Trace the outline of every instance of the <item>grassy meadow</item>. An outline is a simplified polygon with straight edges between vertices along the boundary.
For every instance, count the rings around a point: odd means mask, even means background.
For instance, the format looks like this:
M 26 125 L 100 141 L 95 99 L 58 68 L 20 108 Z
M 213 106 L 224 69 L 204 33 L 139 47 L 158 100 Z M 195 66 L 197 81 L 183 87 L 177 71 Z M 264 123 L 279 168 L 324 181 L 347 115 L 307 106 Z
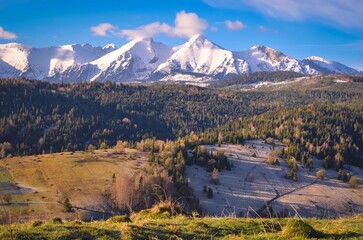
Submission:
M 118 149 L 96 150 L 92 152 L 82 151 L 8 158 L 4 159 L 0 162 L 0 222 L 11 222 L 28 221 L 34 219 L 47 219 L 53 216 L 59 216 L 70 219 L 78 218 L 88 210 L 92 210 L 100 212 L 107 212 L 103 203 L 103 199 L 102 194 L 109 189 L 112 183 L 112 176 L 114 175 L 131 173 L 142 165 L 147 158 L 147 155 L 136 150 L 123 148 L 122 150 Z M 65 213 L 63 210 L 63 202 L 67 197 L 76 210 L 72 213 Z

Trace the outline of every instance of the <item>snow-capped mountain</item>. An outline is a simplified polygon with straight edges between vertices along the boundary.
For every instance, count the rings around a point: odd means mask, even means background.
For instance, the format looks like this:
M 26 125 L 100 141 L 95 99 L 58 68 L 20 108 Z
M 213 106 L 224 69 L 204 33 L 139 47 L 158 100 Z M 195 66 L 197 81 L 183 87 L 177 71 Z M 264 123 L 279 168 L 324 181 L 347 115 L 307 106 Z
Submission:
M 103 81 L 107 80 L 118 81 L 170 81 L 207 82 L 259 71 L 291 71 L 306 74 L 329 74 L 333 73 L 350 74 L 362 74 L 362 72 L 333 61 L 329 61 L 319 57 L 311 57 L 300 60 L 293 58 L 266 46 L 254 46 L 246 51 L 236 52 L 230 51 L 219 46 L 208 40 L 203 36 L 199 35 L 192 38 L 187 42 L 179 46 L 170 47 L 149 39 L 142 39 L 134 40 L 119 48 L 112 44 L 108 44 L 103 47 L 93 47 L 88 44 L 80 45 L 78 44 L 44 48 L 36 48 L 16 43 L 4 44 L 0 45 L 0 77 L 23 77 L 33 79 L 44 79 L 54 81 L 60 81 L 73 82 L 82 80 L 87 81 Z
M 146 79 L 158 66 L 169 58 L 172 52 L 172 49 L 164 44 L 155 42 L 149 39 L 141 39 L 139 40 L 134 40 L 119 48 L 107 54 L 100 58 L 85 64 L 74 66 L 66 70 L 60 77 L 61 80 L 68 81 L 79 79 L 94 81 L 95 80 L 119 80 L 123 81 L 140 80 Z
M 348 67 L 340 63 L 334 61 L 330 61 L 320 57 L 314 56 L 310 56 L 312 57 L 305 58 L 302 62 L 305 66 L 310 68 L 311 69 L 315 70 L 316 71 L 311 73 L 314 74 L 318 73 L 322 74 L 337 74 L 335 73 L 344 74 L 361 74 L 358 70 Z
M 25 45 L 13 43 L 14 44 L 8 44 L 0 45 L 0 77 L 24 77 L 34 79 L 44 79 L 62 74 L 69 67 L 86 63 L 99 58 L 115 49 L 115 45 L 106 45 L 104 48 L 100 47 L 93 47 L 89 44 L 81 45 L 77 44 L 71 45 L 66 45 L 57 47 L 37 48 L 33 48 Z
M 157 80 L 173 80 L 186 81 L 222 79 L 228 76 L 239 75 L 248 72 L 248 63 L 244 60 L 237 57 L 234 53 L 219 46 L 206 39 L 200 35 L 192 38 L 186 43 L 180 46 L 175 47 L 172 49 L 173 53 L 167 61 L 159 65 L 153 73 L 151 74 L 150 79 Z
M 265 46 L 253 46 L 252 48 L 238 54 L 241 58 L 246 60 L 249 64 L 249 72 L 268 71 L 290 71 L 294 72 L 305 73 L 304 67 L 299 60 L 290 57 L 285 55 L 281 52 L 275 50 Z

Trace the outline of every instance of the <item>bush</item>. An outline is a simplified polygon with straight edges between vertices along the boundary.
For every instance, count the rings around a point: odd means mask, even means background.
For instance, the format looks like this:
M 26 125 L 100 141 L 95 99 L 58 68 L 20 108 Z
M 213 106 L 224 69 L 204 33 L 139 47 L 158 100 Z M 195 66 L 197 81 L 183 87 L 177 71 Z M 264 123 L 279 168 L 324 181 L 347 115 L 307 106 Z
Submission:
M 275 145 L 275 142 L 273 138 L 270 137 L 266 139 L 265 142 L 266 143 L 270 145 Z
M 219 184 L 220 180 L 220 176 L 219 171 L 217 168 L 214 168 L 212 174 L 212 181 L 215 185 Z
M 72 212 L 72 209 L 73 207 L 70 202 L 68 198 L 66 198 L 63 204 L 64 210 L 66 212 Z
M 131 222 L 131 220 L 129 216 L 123 215 L 119 215 L 121 216 L 114 216 L 108 219 L 107 222 L 108 223 L 120 223 Z
M 355 188 L 357 188 L 360 184 L 360 183 L 359 179 L 355 176 L 351 176 L 349 182 L 350 187 Z
M 318 170 L 316 174 L 316 177 L 319 179 L 324 179 L 325 177 L 326 171 L 323 169 L 319 170 Z
M 36 220 L 31 223 L 32 227 L 34 227 L 41 226 L 43 223 L 44 222 L 40 220 Z
M 2 195 L 4 196 L 2 197 L 4 202 L 6 205 L 10 205 L 12 198 L 13 197 L 9 194 L 4 194 L 6 195 Z
M 50 223 L 55 224 L 62 224 L 63 222 L 61 218 L 57 217 L 56 217 L 52 219 L 51 218 Z
M 296 237 L 309 238 L 318 238 L 322 236 L 322 234 L 316 230 L 311 226 L 307 223 L 301 220 L 291 219 L 289 219 L 289 220 L 282 230 L 282 235 L 285 237 L 292 238 Z
M 71 224 L 76 225 L 82 225 L 82 221 L 78 220 L 75 220 L 71 222 L 73 223 Z

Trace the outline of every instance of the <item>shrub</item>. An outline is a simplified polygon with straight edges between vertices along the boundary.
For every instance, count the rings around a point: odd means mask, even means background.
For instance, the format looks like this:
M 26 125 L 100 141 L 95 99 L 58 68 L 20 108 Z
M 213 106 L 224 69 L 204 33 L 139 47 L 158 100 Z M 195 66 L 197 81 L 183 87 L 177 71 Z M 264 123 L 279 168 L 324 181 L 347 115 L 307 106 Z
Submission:
M 214 168 L 212 174 L 212 182 L 217 185 L 217 183 L 218 185 L 220 181 L 220 177 L 219 170 L 216 168 Z
M 213 198 L 213 190 L 210 188 L 208 188 L 207 197 L 209 198 Z
M 76 225 L 82 225 L 82 221 L 78 220 L 75 220 L 71 222 L 73 223 L 71 224 Z
M 311 226 L 307 223 L 301 220 L 291 219 L 289 219 L 289 220 L 282 230 L 282 235 L 285 237 L 292 238 L 296 237 L 309 238 L 318 238 L 322 236 L 322 234 L 316 230 Z
M 68 198 L 67 197 L 63 203 L 64 211 L 67 212 L 71 212 L 73 207 L 70 202 Z
M 357 188 L 360 184 L 360 183 L 359 179 L 355 176 L 351 176 L 349 182 L 350 187 L 355 188 Z
M 108 223 L 120 223 L 131 222 L 131 220 L 129 216 L 123 215 L 119 215 L 121 216 L 114 216 L 108 219 L 107 222 Z
M 323 169 L 319 170 L 318 170 L 316 174 L 316 177 L 319 179 L 324 179 L 325 177 L 326 171 Z
M 51 218 L 50 223 L 55 224 L 62 224 L 63 222 L 61 218 L 57 217 L 56 217 L 52 219 Z
M 296 172 L 294 172 L 293 171 L 292 176 L 293 181 L 297 182 L 298 181 L 298 177 Z
M 6 205 L 10 205 L 12 198 L 13 197 L 9 194 L 4 194 L 6 195 L 2 195 L 4 196 L 2 197 L 4 202 Z
M 273 138 L 270 137 L 266 139 L 265 142 L 266 143 L 271 145 L 275 145 L 275 142 Z
M 40 220 L 36 220 L 32 222 L 31 225 L 33 227 L 41 226 L 43 223 L 44 222 Z
M 94 152 L 96 149 L 96 147 L 91 144 L 89 146 L 88 144 L 87 150 L 88 152 L 93 153 L 94 153 Z

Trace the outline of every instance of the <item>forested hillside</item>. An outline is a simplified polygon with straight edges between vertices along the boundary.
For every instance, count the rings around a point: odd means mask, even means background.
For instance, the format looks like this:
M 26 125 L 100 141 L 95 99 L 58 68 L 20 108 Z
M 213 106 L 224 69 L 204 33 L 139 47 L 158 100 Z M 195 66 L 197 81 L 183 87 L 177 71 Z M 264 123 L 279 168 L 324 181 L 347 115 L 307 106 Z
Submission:
M 228 90 L 212 89 L 181 85 L 157 85 L 145 86 L 117 85 L 111 82 L 101 83 L 54 84 L 45 82 L 14 79 L 1 79 L 0 84 L 0 135 L 1 157 L 11 154 L 16 155 L 24 155 L 72 150 L 83 150 L 90 144 L 97 146 L 114 145 L 117 140 L 136 141 L 147 138 L 154 137 L 160 139 L 175 139 L 180 136 L 184 136 L 192 131 L 199 132 L 241 119 L 247 119 L 271 110 L 270 114 L 284 114 L 278 109 L 316 103 L 349 103 L 354 99 L 362 99 L 362 93 L 358 91 L 308 89 L 302 90 L 287 90 L 268 92 L 243 92 Z M 343 130 L 346 124 L 350 124 L 355 119 L 348 116 L 349 122 L 343 121 Z M 276 126 L 272 126 L 268 131 L 274 131 Z M 331 128 L 336 128 L 334 119 Z M 326 117 L 323 113 L 316 117 Z M 360 116 L 358 111 L 354 117 Z
M 285 71 L 287 72 L 281 71 L 277 71 L 279 72 L 257 72 L 243 75 L 223 80 L 212 83 L 211 86 L 217 88 L 222 88 L 232 86 L 234 85 L 247 84 L 266 81 L 271 82 L 279 82 L 287 80 L 305 76 L 305 75 L 298 73 Z
M 240 119 L 236 121 L 230 122 L 216 129 L 206 131 L 203 137 L 205 142 L 218 142 L 218 135 L 220 141 L 232 143 L 241 143 L 245 140 L 252 139 L 260 139 L 275 138 L 280 140 L 289 146 L 288 151 L 286 154 L 295 158 L 303 164 L 308 165 L 308 153 L 324 160 L 324 166 L 327 168 L 342 168 L 345 163 L 354 165 L 363 166 L 362 152 L 363 146 L 363 106 L 361 100 L 353 101 L 349 104 L 311 104 L 304 106 L 285 109 L 277 111 L 270 111 L 264 114 L 248 119 Z

